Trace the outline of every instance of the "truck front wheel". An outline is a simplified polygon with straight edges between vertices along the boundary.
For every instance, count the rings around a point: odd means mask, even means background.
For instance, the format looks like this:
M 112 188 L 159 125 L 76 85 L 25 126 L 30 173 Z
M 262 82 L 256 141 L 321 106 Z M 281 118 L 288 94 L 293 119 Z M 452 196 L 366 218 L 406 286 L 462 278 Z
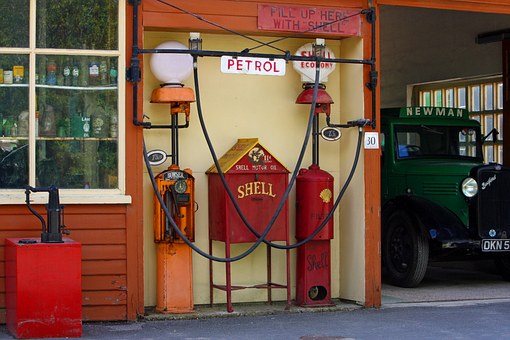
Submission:
M 385 271 L 385 274 L 391 283 L 397 286 L 410 288 L 415 287 L 421 282 L 425 274 L 428 264 L 429 246 L 427 238 L 421 231 L 418 225 L 412 220 L 408 214 L 403 211 L 395 211 L 388 219 L 383 227 L 382 244 L 382 259 Z

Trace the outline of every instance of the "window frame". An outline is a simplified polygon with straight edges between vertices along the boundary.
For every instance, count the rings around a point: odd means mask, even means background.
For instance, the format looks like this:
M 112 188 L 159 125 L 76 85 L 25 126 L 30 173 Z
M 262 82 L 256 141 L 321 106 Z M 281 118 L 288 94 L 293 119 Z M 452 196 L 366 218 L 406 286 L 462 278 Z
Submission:
M 36 67 L 36 56 L 41 55 L 61 55 L 111 57 L 118 58 L 117 70 L 119 76 L 117 80 L 118 124 L 117 148 L 118 156 L 118 187 L 114 189 L 59 189 L 61 203 L 70 204 L 131 204 L 131 197 L 126 194 L 126 160 L 125 127 L 126 123 L 125 116 L 126 106 L 125 108 L 126 78 L 121 76 L 125 74 L 126 62 L 126 41 L 125 37 L 126 9 L 125 1 L 118 1 L 118 45 L 116 50 L 68 49 L 36 48 L 36 0 L 30 0 L 29 7 L 29 47 L 0 47 L 0 54 L 17 54 L 28 55 L 29 62 L 28 83 L 29 92 L 28 96 L 29 106 L 29 128 L 30 132 L 28 137 L 29 153 L 29 185 L 35 186 L 36 178 L 36 138 L 35 134 L 36 124 L 36 85 L 35 81 Z M 25 204 L 25 191 L 20 189 L 0 189 L 0 204 Z M 30 203 L 37 204 L 47 203 L 47 193 L 32 193 Z
M 453 106 L 449 105 L 439 105 L 441 106 L 463 108 L 467 109 L 472 119 L 478 120 L 481 124 L 482 137 L 488 134 L 486 121 L 488 117 L 492 118 L 492 126 L 496 128 L 500 134 L 496 143 L 490 138 L 484 143 L 483 147 L 484 161 L 502 163 L 503 147 L 503 129 L 502 122 L 503 108 L 500 104 L 501 100 L 503 78 L 501 74 L 483 76 L 432 82 L 411 85 L 411 97 L 410 102 L 416 106 L 436 106 L 436 93 L 441 92 L 442 104 L 446 101 L 448 91 L 453 89 L 454 96 L 453 101 Z M 487 95 L 489 86 L 492 89 L 491 96 L 488 101 Z M 487 110 L 486 106 L 487 101 L 492 103 L 492 108 Z M 477 91 L 477 98 L 472 94 Z

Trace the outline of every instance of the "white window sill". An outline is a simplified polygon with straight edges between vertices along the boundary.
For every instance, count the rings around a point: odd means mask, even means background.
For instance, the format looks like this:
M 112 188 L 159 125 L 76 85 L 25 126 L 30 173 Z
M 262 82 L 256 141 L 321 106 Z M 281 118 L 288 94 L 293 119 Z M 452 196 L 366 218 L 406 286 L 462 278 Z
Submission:
M 91 189 L 85 190 L 69 190 L 59 189 L 59 199 L 61 204 L 131 204 L 132 200 L 131 196 L 122 194 L 119 190 L 112 189 L 98 190 Z M 16 190 L 4 190 L 0 191 L 0 205 L 13 205 L 26 204 L 26 197 L 24 189 L 20 189 Z M 46 192 L 40 192 L 34 193 L 30 192 L 30 204 L 47 204 L 49 194 Z

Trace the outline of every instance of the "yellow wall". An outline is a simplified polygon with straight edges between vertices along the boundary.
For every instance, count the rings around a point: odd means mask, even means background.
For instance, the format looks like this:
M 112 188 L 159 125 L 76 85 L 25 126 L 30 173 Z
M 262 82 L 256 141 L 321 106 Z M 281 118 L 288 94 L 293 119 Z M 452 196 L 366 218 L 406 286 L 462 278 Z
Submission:
M 294 169 L 302 145 L 310 109 L 308 105 L 295 105 L 295 99 L 302 90 L 300 77 L 289 63 L 285 77 L 224 74 L 220 72 L 220 58 L 206 57 L 198 59 L 201 101 L 205 122 L 216 153 L 219 158 L 240 138 L 258 138 L 263 145 L 290 170 Z M 335 238 L 331 241 L 332 253 L 332 297 L 360 301 L 364 301 L 364 196 L 361 158 L 355 178 L 340 207 L 335 216 Z M 181 168 L 192 168 L 195 179 L 195 197 L 198 207 L 196 214 L 196 245 L 207 252 L 208 246 L 208 217 L 207 176 L 205 172 L 213 163 L 198 120 L 196 104 L 192 104 L 190 128 L 179 130 L 180 153 L 179 158 Z M 363 100 L 362 67 L 358 65 L 338 65 L 327 84 L 327 90 L 335 102 L 332 106 L 332 122 L 337 123 L 363 117 Z M 327 142 L 321 139 L 320 158 L 321 168 L 331 173 L 335 179 L 335 191 L 337 195 L 351 167 L 357 139 L 357 131 L 344 129 L 342 139 L 338 142 Z M 149 179 L 145 175 L 144 194 L 144 230 L 145 306 L 156 305 L 156 254 L 152 230 L 153 192 Z M 233 265 L 232 273 L 233 284 L 252 285 L 264 282 L 266 269 L 265 246 L 261 246 L 251 255 Z M 144 113 L 149 116 L 152 123 L 169 123 L 169 107 L 164 104 L 151 104 L 149 100 L 152 90 L 160 85 L 152 73 L 149 64 L 150 55 L 146 55 L 144 62 Z M 194 252 L 193 259 L 193 284 L 195 305 L 209 303 L 209 261 Z M 238 37 L 223 35 L 203 34 L 203 50 L 239 51 L 256 46 L 255 42 Z M 361 58 L 361 39 L 348 39 L 343 41 L 327 40 L 326 44 L 339 57 Z M 169 154 L 171 149 L 169 130 L 145 130 L 144 135 L 148 150 L 163 149 Z M 146 32 L 144 36 L 144 49 L 154 48 L 161 42 L 175 40 L 187 45 L 188 34 L 163 32 Z M 273 249 L 273 282 L 285 283 L 285 251 Z M 233 292 L 233 302 L 263 301 L 267 299 L 265 290 L 247 289 Z M 294 53 L 298 48 L 314 39 L 289 39 L 276 44 L 282 49 Z M 289 203 L 290 237 L 294 244 L 294 190 L 292 190 Z M 224 264 L 214 264 L 215 283 L 225 283 Z M 295 297 L 295 251 L 291 251 L 291 272 L 292 297 Z M 286 300 L 286 294 L 284 289 L 274 289 L 273 300 Z M 225 302 L 225 292 L 214 290 L 214 302 Z M 223 243 L 214 242 L 214 255 L 222 256 L 224 248 Z M 249 245 L 243 244 L 232 247 L 232 254 L 236 255 L 247 249 Z M 311 150 L 309 147 L 301 167 L 307 167 L 311 162 Z M 152 169 L 157 174 L 170 166 L 169 162 Z M 262 48 L 252 52 L 280 53 L 274 49 Z M 192 75 L 184 84 L 194 89 Z M 269 42 L 275 38 L 256 37 Z M 321 127 L 326 124 L 321 116 Z

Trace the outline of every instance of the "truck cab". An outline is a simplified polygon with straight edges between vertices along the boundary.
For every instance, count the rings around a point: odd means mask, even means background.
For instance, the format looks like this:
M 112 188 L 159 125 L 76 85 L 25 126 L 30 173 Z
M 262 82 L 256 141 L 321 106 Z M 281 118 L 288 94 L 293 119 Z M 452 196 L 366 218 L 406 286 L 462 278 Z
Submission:
M 405 287 L 414 287 L 420 284 L 430 261 L 489 258 L 494 258 L 501 273 L 505 279 L 510 280 L 510 169 L 498 164 L 483 164 L 482 144 L 486 137 L 482 136 L 479 121 L 470 119 L 467 110 L 454 108 L 430 107 L 406 107 L 393 109 L 383 109 L 381 113 L 381 143 L 383 149 L 381 163 L 381 186 L 382 224 L 381 233 L 383 274 L 394 285 Z

